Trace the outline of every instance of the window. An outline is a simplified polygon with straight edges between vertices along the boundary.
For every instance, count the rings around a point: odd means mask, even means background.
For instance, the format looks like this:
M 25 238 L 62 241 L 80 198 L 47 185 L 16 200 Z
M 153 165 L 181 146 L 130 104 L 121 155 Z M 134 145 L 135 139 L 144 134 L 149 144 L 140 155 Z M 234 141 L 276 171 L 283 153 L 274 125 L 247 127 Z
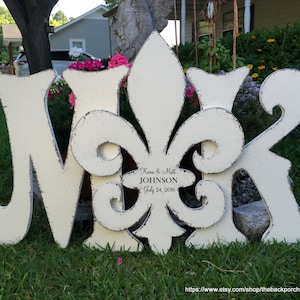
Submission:
M 223 16 L 222 26 L 223 36 L 227 35 L 228 34 L 233 34 L 234 15 L 233 10 L 232 12 L 224 13 Z M 243 30 L 244 14 L 244 9 L 239 9 L 238 12 L 238 22 L 239 32 Z
M 200 21 L 199 24 L 199 28 L 198 33 L 199 31 L 199 35 L 198 39 L 201 40 L 204 36 L 208 36 L 212 34 L 213 34 L 213 26 L 208 23 L 210 22 L 204 21 Z
M 74 48 L 75 47 L 80 48 L 84 51 L 86 51 L 85 46 L 85 40 L 83 39 L 70 39 L 70 49 Z

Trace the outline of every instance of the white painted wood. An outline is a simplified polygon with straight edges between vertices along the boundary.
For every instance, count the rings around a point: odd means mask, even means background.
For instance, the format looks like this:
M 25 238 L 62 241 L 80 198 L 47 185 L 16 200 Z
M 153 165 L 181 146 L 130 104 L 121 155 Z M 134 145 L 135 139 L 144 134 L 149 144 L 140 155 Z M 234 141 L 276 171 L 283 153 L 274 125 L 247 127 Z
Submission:
M 193 184 L 194 176 L 188 171 L 179 168 L 180 161 L 188 149 L 201 141 L 212 140 L 218 145 L 215 155 L 207 159 L 197 156 L 197 163 L 199 167 L 209 173 L 222 171 L 231 166 L 241 152 L 243 144 L 243 133 L 239 124 L 232 115 L 223 109 L 211 109 L 199 112 L 186 121 L 178 131 L 170 145 L 169 140 L 184 101 L 185 80 L 181 66 L 171 50 L 158 34 L 154 32 L 142 49 L 136 59 L 128 80 L 128 88 L 129 100 L 136 117 L 142 128 L 147 141 L 146 146 L 133 127 L 125 120 L 116 115 L 103 111 L 92 111 L 79 121 L 74 130 L 72 138 L 72 149 L 80 164 L 93 174 L 102 175 L 107 175 L 114 171 L 119 162 L 102 159 L 97 153 L 98 146 L 106 142 L 117 144 L 127 150 L 137 164 L 138 169 L 123 175 L 122 182 L 126 187 L 140 190 L 139 196 L 136 203 L 132 208 L 125 211 L 116 209 L 111 204 L 112 200 L 121 196 L 119 184 L 108 184 L 98 189 L 95 195 L 94 208 L 97 221 L 107 228 L 114 230 L 123 230 L 134 225 L 145 214 L 149 211 L 147 218 L 144 222 L 134 233 L 139 236 L 148 238 L 151 248 L 156 252 L 167 252 L 171 245 L 172 237 L 180 235 L 185 231 L 173 221 L 169 214 L 168 208 L 180 219 L 195 227 L 205 227 L 213 225 L 221 218 L 224 212 L 224 194 L 218 185 L 212 182 L 201 181 L 197 186 L 197 197 L 205 196 L 208 202 L 200 209 L 192 209 L 185 206 L 179 196 L 178 188 Z M 153 68 L 156 58 L 156 54 L 161 56 L 161 70 L 168 70 L 170 76 L 165 76 L 164 72 L 159 73 Z M 139 76 L 143 74 L 148 76 Z
M 83 142 L 85 132 L 89 132 L 97 142 L 93 146 L 92 152 L 95 153 L 98 146 L 107 141 L 118 144 L 130 153 L 139 167 L 137 173 L 152 172 L 157 169 L 162 172 L 173 171 L 180 162 L 174 161 L 170 162 L 165 153 L 167 149 L 168 142 L 184 101 L 185 81 L 181 66 L 172 51 L 158 33 L 154 32 L 141 50 L 131 70 L 128 82 L 128 92 L 131 106 L 147 138 L 147 145 L 144 144 L 136 131 L 128 122 L 117 116 L 110 113 L 101 111 L 91 112 L 77 124 L 72 137 L 72 145 L 75 155 L 83 166 L 96 155 L 79 154 L 81 150 L 80 146 Z M 178 196 L 177 190 L 172 184 L 169 193 L 163 193 L 158 185 L 157 194 L 153 197 L 152 192 L 144 190 L 139 194 L 138 203 L 146 203 L 146 207 L 152 208 L 146 223 L 150 230 L 144 225 L 135 232 L 139 236 L 147 237 L 151 246 L 154 251 L 163 252 L 168 250 L 171 245 L 172 237 L 180 235 L 184 232 L 170 217 L 166 205 L 167 199 Z M 97 220 L 112 229 L 121 229 L 129 225 L 129 219 L 125 225 L 118 219 L 114 220 L 113 224 L 108 224 L 101 219 L 110 211 L 104 211 L 101 204 L 99 208 L 95 207 Z M 167 78 L 164 73 L 158 73 L 154 67 L 158 56 L 163 57 L 161 66 L 163 70 L 169 70 L 173 76 Z M 132 221 L 132 225 L 142 217 L 143 210 L 137 210 L 138 204 L 134 210 L 135 217 Z M 98 189 L 97 194 L 97 200 L 110 202 L 110 198 L 106 199 L 106 194 L 101 194 L 102 189 Z M 123 183 L 126 187 L 127 177 L 131 175 L 138 179 L 142 174 L 135 175 L 136 171 L 123 176 Z M 192 184 L 194 176 L 188 174 L 183 183 Z M 112 195 L 116 194 L 117 188 L 113 190 L 110 184 L 105 190 L 110 188 Z M 158 195 L 165 199 L 160 201 L 154 200 Z M 156 235 L 159 226 L 161 234 Z M 103 159 L 102 170 L 106 165 Z M 122 213 L 129 215 L 130 210 Z M 91 172 L 98 172 L 92 167 Z M 176 180 L 179 175 L 175 174 Z M 109 204 L 108 208 L 113 209 Z M 102 159 L 98 159 L 100 164 Z M 155 205 L 151 202 L 155 201 Z
M 231 112 L 234 100 L 238 92 L 241 85 L 248 74 L 250 70 L 246 67 L 242 67 L 228 73 L 220 75 L 212 74 L 200 69 L 196 68 L 190 68 L 187 72 L 187 76 L 194 86 L 199 97 L 201 109 L 204 110 L 208 108 L 215 108 L 217 107 L 225 109 Z
M 260 91 L 261 104 L 267 112 L 271 114 L 273 109 L 277 105 L 281 106 L 282 116 L 275 124 L 270 127 L 252 142 L 248 145 L 245 155 L 246 166 L 265 202 L 270 214 L 272 223 L 269 229 L 264 233 L 263 240 L 272 240 L 274 239 L 278 241 L 295 242 L 300 239 L 300 218 L 299 207 L 293 194 L 288 179 L 288 172 L 291 166 L 291 162 L 286 159 L 279 156 L 270 151 L 271 147 L 279 141 L 298 125 L 300 121 L 300 105 L 299 101 L 300 89 L 300 71 L 296 70 L 280 70 L 270 75 L 263 84 Z
M 29 77 L 17 77 L 9 75 L 0 75 L 0 97 L 6 116 L 11 146 L 14 171 L 14 187 L 10 203 L 0 209 L 0 244 L 14 244 L 23 239 L 30 225 L 32 209 L 32 164 L 36 171 L 50 225 L 55 240 L 62 248 L 68 245 L 85 169 L 90 172 L 93 193 L 94 233 L 84 243 L 90 247 L 104 248 L 108 245 L 114 250 L 140 251 L 144 246 L 127 229 L 132 226 L 136 226 L 135 236 L 147 238 L 152 250 L 157 253 L 165 253 L 170 249 L 173 237 L 180 236 L 185 230 L 171 218 L 170 211 L 180 220 L 196 229 L 186 241 L 186 245 L 198 247 L 207 246 L 215 242 L 228 243 L 234 241 L 245 242 L 246 238 L 234 227 L 232 216 L 232 182 L 234 173 L 241 168 L 249 173 L 262 196 L 270 215 L 271 224 L 262 239 L 266 241 L 273 240 L 295 242 L 300 238 L 300 219 L 299 208 L 288 182 L 289 161 L 272 153 L 270 149 L 300 123 L 300 110 L 298 98 L 300 92 L 300 70 L 281 70 L 270 75 L 262 85 L 260 96 L 262 106 L 269 114 L 277 104 L 282 108 L 282 116 L 278 121 L 248 144 L 243 146 L 243 133 L 239 123 L 231 112 L 234 98 L 248 72 L 248 68 L 241 68 L 224 75 L 213 75 L 194 68 L 188 71 L 188 77 L 195 87 L 201 102 L 201 110 L 185 121 L 170 140 L 171 135 L 184 103 L 185 79 L 182 68 L 173 52 L 157 32 L 153 32 L 137 56 L 128 78 L 128 92 L 130 104 L 145 136 L 146 142 L 132 125 L 118 114 L 118 85 L 129 70 L 124 66 L 110 70 L 98 72 L 84 72 L 69 70 L 63 74 L 76 96 L 76 102 L 67 159 L 63 165 L 58 151 L 48 114 L 45 95 L 55 76 L 53 71 L 49 70 Z M 192 172 L 179 167 L 184 154 L 193 146 L 202 142 L 202 153 L 193 155 L 194 164 L 203 174 L 203 179 L 196 183 L 196 197 L 203 200 L 203 206 L 198 208 L 187 207 L 181 200 L 178 189 L 192 185 L 196 178 Z M 122 162 L 119 147 L 124 148 L 132 157 L 137 165 L 136 169 L 121 175 L 120 170 Z M 137 202 L 129 209 L 124 209 L 123 186 L 139 191 Z M 154 68 L 159 57 L 159 72 Z
M 66 163 L 63 165 L 50 124 L 45 96 L 48 88 L 54 79 L 54 71 L 47 71 L 39 74 L 23 78 L 12 76 L 1 76 L 0 91 L 9 129 L 14 169 L 14 191 L 9 205 L 1 210 L 4 217 L 0 217 L 1 227 L 10 229 L 0 233 L 1 243 L 15 243 L 19 241 L 25 236 L 30 224 L 32 203 L 30 156 L 35 167 L 46 211 L 55 241 L 62 247 L 67 247 L 72 229 L 84 172 L 80 165 L 76 162 L 72 153 L 69 148 Z M 81 87 L 76 103 L 73 120 L 73 125 L 88 111 L 95 108 L 112 109 L 117 112 L 117 92 L 118 84 L 127 72 L 125 66 L 107 72 L 97 73 L 87 73 L 69 70 L 64 74 L 74 85 L 73 89 L 77 92 L 77 86 Z M 126 231 L 117 236 L 125 235 L 129 241 L 129 246 L 115 243 L 115 247 L 126 248 L 132 247 L 140 248 L 140 246 Z M 104 240 L 97 240 L 95 244 L 105 247 L 108 241 Z M 73 82 L 72 77 L 72 71 L 78 79 Z M 17 216 L 18 222 L 14 222 L 13 214 Z M 92 184 L 96 184 L 98 179 L 92 180 Z M 23 194 L 28 195 L 28 200 L 24 199 Z M 112 152 L 111 148 L 105 152 Z M 12 89 L 16 86 L 21 89 Z M 92 97 L 81 96 L 86 94 Z M 110 90 L 105 88 L 111 86 Z
M 120 82 L 128 72 L 128 68 L 124 66 L 120 67 L 98 72 L 83 72 L 75 70 L 67 70 L 63 74 L 76 96 L 76 108 L 80 113 L 80 118 L 89 112 L 98 109 L 112 112 L 117 114 L 119 109 L 118 93 Z M 84 168 L 92 174 L 91 179 L 93 202 L 93 206 L 97 208 L 97 199 L 95 199 L 94 194 L 98 189 L 107 182 L 115 181 L 120 183 L 120 176 L 119 172 L 122 162 L 119 151 L 119 147 L 115 145 L 106 143 L 102 146 L 100 151 L 98 146 L 101 145 L 94 138 L 93 134 L 95 128 L 84 131 L 84 139 L 78 146 L 75 142 L 72 148 L 74 155 L 80 164 L 83 164 Z M 132 251 L 143 250 L 143 245 L 139 242 L 126 230 L 118 232 L 107 229 L 100 225 L 95 218 L 93 234 L 85 241 L 86 246 L 102 249 L 108 245 L 113 250 L 117 250 L 124 249 Z M 109 172 L 99 163 L 101 158 L 100 153 L 109 167 Z M 122 208 L 124 204 L 120 195 L 116 202 L 118 208 Z M 83 163 L 81 158 L 80 153 L 84 154 Z M 115 159 L 114 168 L 110 167 Z
M 232 220 L 232 205 L 231 200 L 232 178 L 235 172 L 239 169 L 245 169 L 250 175 L 254 181 L 270 213 L 271 223 L 270 227 L 263 236 L 264 240 L 272 240 L 292 242 L 296 242 L 300 235 L 299 227 L 300 223 L 299 207 L 296 201 L 288 183 L 288 171 L 290 167 L 289 161 L 270 152 L 270 148 L 274 145 L 299 124 L 300 118 L 300 110 L 296 108 L 298 103 L 300 72 L 295 70 L 282 70 L 274 73 L 267 78 L 261 88 L 261 103 L 267 112 L 272 113 L 272 109 L 277 105 L 281 106 L 283 114 L 281 118 L 273 125 L 254 140 L 247 144 L 235 164 L 225 171 L 218 174 L 205 174 L 205 178 L 212 180 L 220 185 L 225 194 L 226 202 L 226 209 L 223 218 L 214 226 L 204 230 L 198 229 L 190 236 L 186 242 L 187 245 L 192 245 L 197 247 L 206 246 L 214 242 L 228 243 L 234 240 L 242 241 L 245 240 L 237 231 L 234 226 Z
M 194 85 L 200 101 L 200 105 L 202 110 L 210 109 L 214 107 L 221 107 L 231 112 L 235 97 L 243 81 L 249 73 L 249 69 L 245 67 L 246 68 L 240 68 L 224 75 L 218 75 L 210 74 L 200 69 L 192 68 L 188 70 L 187 75 L 189 79 Z M 232 207 L 232 176 L 224 178 L 224 172 L 212 174 L 202 172 L 203 179 L 215 181 L 220 186 L 224 193 L 225 197 L 225 211 L 223 217 L 218 223 L 211 227 L 203 229 L 196 229 L 194 233 L 186 240 L 186 245 L 192 245 L 196 247 L 208 246 L 214 243 L 229 243 L 233 241 L 245 242 L 246 238 L 235 226 L 233 222 Z M 214 144 L 210 142 L 202 143 L 202 155 L 209 158 L 217 150 Z
M 0 85 L 0 92 L 1 100 L 6 116 L 11 146 L 14 172 L 14 184 L 12 197 L 10 203 L 0 211 L 0 240 L 2 244 L 18 242 L 25 236 L 30 224 L 32 205 L 32 175 L 31 164 L 33 164 L 36 172 L 49 222 L 55 241 L 62 247 L 66 247 L 69 241 L 72 228 L 79 195 L 83 172 L 82 168 L 72 158 L 72 154 L 68 152 L 68 159 L 64 166 L 61 159 L 53 134 L 48 115 L 46 93 L 55 76 L 51 69 L 29 77 L 1 76 Z

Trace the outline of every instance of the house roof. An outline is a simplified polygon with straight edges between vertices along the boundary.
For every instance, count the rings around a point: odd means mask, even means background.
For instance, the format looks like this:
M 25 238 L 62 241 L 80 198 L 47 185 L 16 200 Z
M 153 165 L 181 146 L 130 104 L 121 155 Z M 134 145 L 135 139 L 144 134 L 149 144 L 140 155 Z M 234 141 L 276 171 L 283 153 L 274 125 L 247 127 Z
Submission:
M 17 25 L 15 24 L 2 24 L 3 41 L 3 45 L 6 46 L 8 46 L 10 42 L 11 43 L 15 46 L 23 45 L 22 44 L 22 36 L 20 31 Z
M 99 11 L 103 12 L 102 13 L 101 15 L 102 15 L 109 10 L 106 6 L 102 5 L 100 5 L 82 15 L 60 26 L 55 28 L 54 31 L 54 33 L 58 32 L 65 29 L 66 28 L 73 25 L 75 23 L 76 23 L 81 20 L 87 18 L 91 15 Z
M 3 45 L 7 47 L 10 43 L 14 46 L 21 46 L 22 44 L 22 36 L 20 31 L 17 25 L 15 24 L 3 24 L 2 26 L 3 38 Z M 87 18 L 91 15 L 99 11 L 101 11 L 102 14 L 108 11 L 107 7 L 103 5 L 100 5 L 78 17 L 54 29 L 54 33 L 62 30 L 70 26 L 83 19 Z

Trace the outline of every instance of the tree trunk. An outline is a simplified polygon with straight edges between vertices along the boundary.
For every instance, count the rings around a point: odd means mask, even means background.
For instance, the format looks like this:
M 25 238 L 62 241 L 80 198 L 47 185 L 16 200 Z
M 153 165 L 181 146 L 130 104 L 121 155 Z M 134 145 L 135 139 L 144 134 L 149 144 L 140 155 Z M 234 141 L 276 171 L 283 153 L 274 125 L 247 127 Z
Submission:
M 46 24 L 43 23 L 43 19 L 39 17 L 39 20 L 31 20 L 31 22 L 27 24 L 27 28 L 22 34 L 23 41 L 23 45 L 27 58 L 29 65 L 30 74 L 36 73 L 46 69 L 51 69 L 52 67 L 49 39 Z M 37 25 L 42 22 L 43 26 Z
M 130 60 L 131 60 L 135 57 L 142 46 L 151 33 L 155 29 L 160 32 L 167 26 L 168 22 L 167 18 L 173 7 L 173 0 L 121 0 L 119 4 L 117 12 L 112 25 L 114 33 L 115 33 L 118 47 L 117 51 L 125 56 Z
M 22 41 L 29 66 L 30 74 L 33 74 L 48 69 L 52 68 L 49 37 L 48 36 L 49 20 L 50 14 L 54 6 L 59 0 L 28 0 L 24 1 L 12 0 L 3 0 L 13 17 L 22 35 Z

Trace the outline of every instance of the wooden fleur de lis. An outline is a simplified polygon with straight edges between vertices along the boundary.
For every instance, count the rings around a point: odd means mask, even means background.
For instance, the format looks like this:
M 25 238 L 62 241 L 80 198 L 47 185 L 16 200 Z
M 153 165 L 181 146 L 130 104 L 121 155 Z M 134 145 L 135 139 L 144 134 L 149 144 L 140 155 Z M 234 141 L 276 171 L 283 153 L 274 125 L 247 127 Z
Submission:
M 146 137 L 146 141 L 142 140 L 139 134 L 132 124 L 116 114 L 100 110 L 90 112 L 78 122 L 72 136 L 72 147 L 74 155 L 80 164 L 92 174 L 100 176 L 108 176 L 120 168 L 122 157 L 119 155 L 110 160 L 100 156 L 98 147 L 108 142 L 124 148 L 133 158 L 138 168 L 122 175 L 122 184 L 126 187 L 139 190 L 138 198 L 134 206 L 126 210 L 117 208 L 112 205 L 112 200 L 122 198 L 122 188 L 120 184 L 111 182 L 99 187 L 94 197 L 94 212 L 98 222 L 109 229 L 117 231 L 129 228 L 146 215 L 145 219 L 134 233 L 138 236 L 147 238 L 153 251 L 161 253 L 169 250 L 173 238 L 180 235 L 185 231 L 171 218 L 170 211 L 188 225 L 198 228 L 211 226 L 220 219 L 224 211 L 224 194 L 217 184 L 211 181 L 200 181 L 196 187 L 196 194 L 198 198 L 205 197 L 205 204 L 199 208 L 193 209 L 184 205 L 177 189 L 194 184 L 195 177 L 193 173 L 179 167 L 182 157 L 192 146 L 202 141 L 210 140 L 215 142 L 218 148 L 213 157 L 202 157 L 198 161 L 200 167 L 205 173 L 219 172 L 229 167 L 236 159 L 241 151 L 243 143 L 243 134 L 239 124 L 232 115 L 223 109 L 214 108 L 196 113 L 186 121 L 178 130 L 171 141 L 171 135 L 182 108 L 184 100 L 185 82 L 183 70 L 175 55 L 158 33 L 153 32 L 136 59 L 128 78 L 128 94 L 131 107 Z M 158 71 L 155 67 L 157 56 L 161 57 Z

